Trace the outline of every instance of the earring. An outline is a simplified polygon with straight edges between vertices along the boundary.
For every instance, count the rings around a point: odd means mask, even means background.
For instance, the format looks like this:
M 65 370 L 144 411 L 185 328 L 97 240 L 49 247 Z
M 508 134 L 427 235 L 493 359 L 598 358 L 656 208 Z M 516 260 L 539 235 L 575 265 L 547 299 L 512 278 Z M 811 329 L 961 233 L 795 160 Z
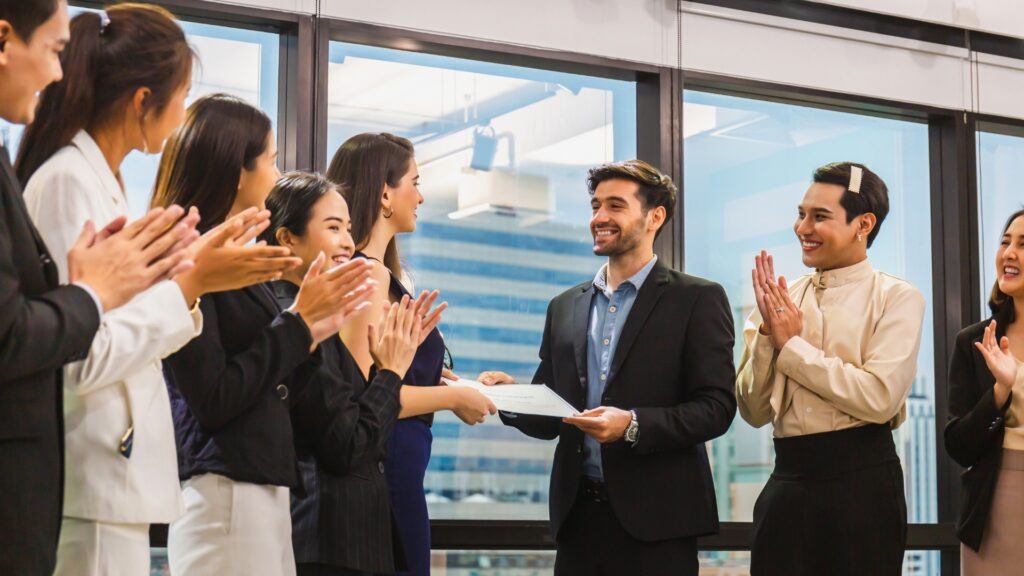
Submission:
M 382 210 L 383 217 L 386 219 L 387 219 L 391 218 L 393 214 L 393 210 L 390 210 L 385 212 Z
M 858 241 L 862 241 L 863 239 L 862 234 L 858 233 L 857 235 L 857 239 Z

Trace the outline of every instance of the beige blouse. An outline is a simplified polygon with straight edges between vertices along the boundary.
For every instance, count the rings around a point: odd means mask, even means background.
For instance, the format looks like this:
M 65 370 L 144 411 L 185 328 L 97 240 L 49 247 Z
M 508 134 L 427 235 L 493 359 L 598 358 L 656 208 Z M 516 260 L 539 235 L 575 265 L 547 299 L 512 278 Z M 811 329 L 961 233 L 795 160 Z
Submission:
M 888 423 L 894 429 L 906 419 L 905 403 L 915 375 L 926 301 L 918 290 L 903 280 L 874 270 L 866 260 L 853 266 L 806 275 L 791 283 L 788 293 L 804 314 L 802 332 L 776 353 L 770 336 L 759 334 L 761 316 L 756 308 L 746 322 L 743 333 L 745 346 L 736 381 L 736 393 L 741 417 L 756 428 L 772 422 L 775 437 L 788 437 L 846 429 L 873 423 Z
M 1010 406 L 1005 415 L 1005 431 L 1002 448 L 1014 450 L 1024 450 L 1024 363 L 1018 361 L 1016 378 L 1013 387 L 1013 392 Z

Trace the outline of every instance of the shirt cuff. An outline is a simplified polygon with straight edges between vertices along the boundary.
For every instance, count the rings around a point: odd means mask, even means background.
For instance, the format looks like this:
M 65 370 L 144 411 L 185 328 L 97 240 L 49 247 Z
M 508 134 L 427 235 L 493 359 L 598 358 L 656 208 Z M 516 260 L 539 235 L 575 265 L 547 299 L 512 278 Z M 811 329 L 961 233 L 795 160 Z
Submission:
M 71 284 L 84 290 L 90 297 L 93 301 L 97 309 L 99 317 L 102 318 L 105 312 L 101 301 L 97 293 L 87 284 L 80 281 L 76 281 Z
M 799 381 L 801 381 L 800 375 L 801 367 L 807 365 L 821 351 L 799 336 L 793 336 L 780 351 L 776 361 L 776 365 L 779 371 L 786 375 Z

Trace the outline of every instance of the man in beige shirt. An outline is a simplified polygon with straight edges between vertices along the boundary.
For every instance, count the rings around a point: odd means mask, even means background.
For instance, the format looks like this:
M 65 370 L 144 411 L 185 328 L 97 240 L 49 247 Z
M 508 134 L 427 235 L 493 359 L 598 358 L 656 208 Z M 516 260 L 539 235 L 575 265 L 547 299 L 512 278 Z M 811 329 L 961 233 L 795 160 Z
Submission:
M 888 190 L 881 179 L 861 164 L 835 163 L 818 168 L 799 208 L 794 230 L 801 243 L 803 263 L 816 271 L 789 284 L 774 273 L 772 257 L 764 252 L 757 256 L 752 276 L 757 306 L 744 327 L 744 348 L 735 389 L 741 416 L 755 428 L 772 422 L 776 454 L 775 468 L 754 509 L 755 536 L 752 551 L 751 575 L 898 575 L 901 571 L 906 535 L 906 509 L 901 468 L 890 431 L 905 420 L 905 403 L 915 374 L 925 303 L 919 291 L 905 281 L 872 269 L 866 254 L 888 212 Z

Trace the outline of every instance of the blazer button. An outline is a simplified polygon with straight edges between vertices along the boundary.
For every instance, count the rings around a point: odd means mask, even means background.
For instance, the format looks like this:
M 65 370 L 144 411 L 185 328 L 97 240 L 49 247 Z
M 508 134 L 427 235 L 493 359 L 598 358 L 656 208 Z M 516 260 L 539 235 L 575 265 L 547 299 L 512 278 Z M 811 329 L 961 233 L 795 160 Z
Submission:
M 385 467 L 383 461 L 378 461 L 378 469 L 381 474 L 384 474 L 385 470 Z
M 578 445 L 576 449 L 576 451 L 578 454 L 582 454 L 584 450 L 583 445 Z
M 288 398 L 289 392 L 288 388 L 284 384 L 280 384 L 275 388 L 281 400 L 285 400 Z

